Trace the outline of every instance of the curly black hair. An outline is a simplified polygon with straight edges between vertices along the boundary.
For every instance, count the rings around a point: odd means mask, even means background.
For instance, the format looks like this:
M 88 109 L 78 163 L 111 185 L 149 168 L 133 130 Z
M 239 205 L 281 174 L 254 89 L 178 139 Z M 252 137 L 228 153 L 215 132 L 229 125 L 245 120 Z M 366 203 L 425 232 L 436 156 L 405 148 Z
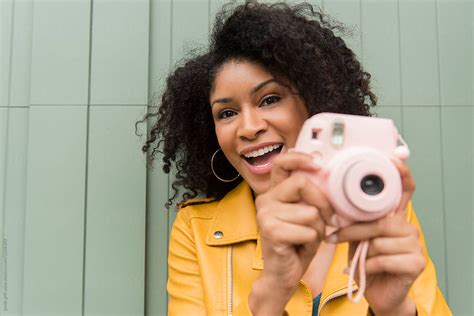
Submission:
M 285 3 L 267 4 L 250 2 L 239 6 L 231 5 L 224 6 L 216 16 L 208 50 L 198 56 L 191 58 L 169 75 L 159 109 L 156 113 L 148 113 L 141 122 L 156 117 L 142 151 L 149 154 L 148 161 L 151 165 L 157 151 L 163 153 L 163 172 L 170 173 L 174 161 L 177 174 L 172 184 L 175 194 L 168 199 L 167 208 L 171 205 L 181 187 L 186 190 L 181 195 L 181 202 L 199 195 L 220 199 L 240 182 L 224 183 L 215 178 L 211 170 L 210 161 L 213 154 L 219 147 L 214 128 L 209 99 L 215 76 L 223 64 L 232 60 L 244 60 L 258 63 L 283 82 L 290 82 L 304 100 L 310 115 L 322 112 L 334 112 L 370 116 L 370 107 L 376 105 L 376 98 L 370 89 L 370 73 L 364 72 L 354 53 L 336 33 L 343 34 L 345 29 L 342 25 L 333 21 L 318 8 L 306 3 L 291 5 Z M 238 172 L 223 158 L 215 160 L 221 162 L 218 174 L 231 180 Z M 157 141 L 151 153 L 152 144 Z

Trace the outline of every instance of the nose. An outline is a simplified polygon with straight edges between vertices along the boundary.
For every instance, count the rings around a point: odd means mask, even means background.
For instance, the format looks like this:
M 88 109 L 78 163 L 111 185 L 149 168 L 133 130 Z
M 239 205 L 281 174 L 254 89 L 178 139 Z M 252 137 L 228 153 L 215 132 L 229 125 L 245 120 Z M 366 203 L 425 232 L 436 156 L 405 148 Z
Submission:
M 254 140 L 258 135 L 267 130 L 268 126 L 267 122 L 261 114 L 256 109 L 241 111 L 241 116 L 240 125 L 237 132 L 237 136 L 241 138 L 247 140 Z

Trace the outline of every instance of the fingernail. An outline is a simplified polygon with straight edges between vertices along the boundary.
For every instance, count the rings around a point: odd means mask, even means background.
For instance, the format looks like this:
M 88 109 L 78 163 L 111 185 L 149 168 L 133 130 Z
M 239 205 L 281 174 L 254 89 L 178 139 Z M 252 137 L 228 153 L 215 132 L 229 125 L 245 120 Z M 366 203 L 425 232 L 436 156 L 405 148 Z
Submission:
M 333 214 L 330 219 L 330 224 L 334 227 L 338 227 L 336 228 L 340 227 L 340 225 L 338 217 L 336 214 Z
M 326 237 L 326 242 L 331 243 L 336 243 L 337 241 L 337 236 L 334 234 L 332 234 Z

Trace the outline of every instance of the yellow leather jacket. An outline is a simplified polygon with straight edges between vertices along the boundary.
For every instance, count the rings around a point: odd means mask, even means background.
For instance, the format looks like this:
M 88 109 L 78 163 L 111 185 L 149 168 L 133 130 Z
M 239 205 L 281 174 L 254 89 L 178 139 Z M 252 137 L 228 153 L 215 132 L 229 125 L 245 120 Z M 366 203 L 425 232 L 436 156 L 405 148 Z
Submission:
M 168 294 L 169 292 L 169 315 L 189 316 L 202 315 L 251 315 L 247 302 L 252 285 L 263 269 L 263 263 L 256 219 L 256 212 L 252 194 L 248 184 L 244 181 L 220 201 L 204 200 L 192 200 L 182 205 L 176 219 L 170 236 Z M 323 288 L 318 315 L 366 315 L 370 314 L 367 302 L 363 299 L 355 305 L 347 299 L 347 275 L 341 273 L 347 264 L 347 243 L 338 245 Z M 418 315 L 452 315 L 437 285 L 435 269 L 426 251 L 425 246 L 426 265 L 425 269 L 412 286 L 409 294 L 417 306 Z M 312 294 L 310 288 L 304 281 L 300 281 L 299 286 L 286 306 L 286 310 L 289 315 L 312 315 Z M 410 203 L 406 211 L 407 220 L 420 227 Z M 424 245 L 423 234 L 420 235 Z

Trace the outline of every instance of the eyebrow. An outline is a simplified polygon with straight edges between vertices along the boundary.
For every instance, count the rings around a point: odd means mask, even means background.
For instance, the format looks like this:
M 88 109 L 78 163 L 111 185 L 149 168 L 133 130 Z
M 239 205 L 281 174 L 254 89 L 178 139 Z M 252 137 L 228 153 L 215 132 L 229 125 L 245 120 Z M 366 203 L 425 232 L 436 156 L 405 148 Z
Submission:
M 252 89 L 251 90 L 251 94 L 253 94 L 257 92 L 257 91 L 261 89 L 268 84 L 272 82 L 276 82 L 277 81 L 273 78 L 268 80 L 267 80 L 257 85 L 257 86 Z
M 274 82 L 278 82 L 273 78 L 268 80 L 267 80 L 259 84 L 253 88 L 251 89 L 250 93 L 253 94 L 255 93 L 270 83 Z M 215 103 L 228 103 L 232 101 L 232 98 L 226 97 L 228 98 L 223 98 L 214 100 L 211 105 L 211 108 L 214 104 Z

